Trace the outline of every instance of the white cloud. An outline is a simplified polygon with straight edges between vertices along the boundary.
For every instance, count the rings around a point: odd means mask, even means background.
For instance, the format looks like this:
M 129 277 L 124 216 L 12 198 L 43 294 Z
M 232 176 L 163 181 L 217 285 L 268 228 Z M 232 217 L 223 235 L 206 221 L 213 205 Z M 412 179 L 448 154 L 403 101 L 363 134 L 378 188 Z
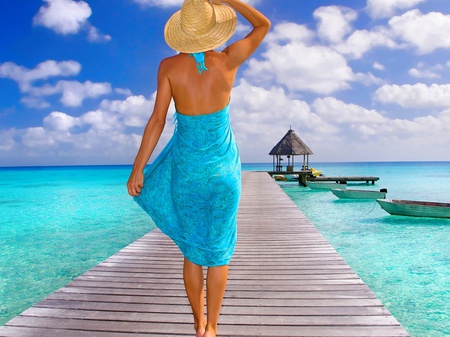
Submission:
M 450 107 L 450 84 L 439 85 L 435 84 L 428 86 L 421 83 L 413 85 L 406 84 L 404 85 L 384 85 L 375 91 L 374 98 L 378 102 L 395 104 L 407 108 L 429 108 L 442 107 L 446 108 Z
M 88 40 L 91 42 L 106 42 L 111 40 L 112 39 L 110 35 L 106 35 L 101 33 L 97 28 L 92 26 L 93 25 L 88 24 L 86 27 L 86 29 L 88 32 Z
M 54 130 L 64 131 L 68 131 L 74 127 L 80 124 L 80 119 L 76 117 L 73 117 L 69 115 L 62 112 L 54 111 L 49 114 L 49 115 L 45 117 L 43 121 L 45 126 L 49 129 Z
M 393 36 L 394 36 L 407 43 L 416 49 L 418 53 L 423 54 L 431 53 L 439 48 L 450 48 L 450 39 L 447 38 L 450 36 L 450 15 L 445 15 L 439 12 L 431 12 L 427 14 L 423 14 L 418 10 L 416 9 L 399 16 L 392 18 L 389 22 Z
M 262 55 L 262 60 L 252 59 L 247 63 L 249 67 L 244 74 L 255 83 L 275 83 L 286 86 L 291 91 L 305 91 L 320 94 L 328 94 L 350 88 L 350 82 L 355 81 L 360 81 L 364 83 L 372 82 L 376 79 L 371 74 L 354 74 L 344 57 L 337 52 L 325 46 L 311 45 L 312 33 L 303 26 L 291 23 L 277 24 L 267 39 L 267 50 Z
M 85 1 L 61 0 L 43 0 L 48 4 L 41 7 L 39 11 L 33 19 L 34 24 L 41 25 L 54 31 L 57 33 L 66 35 L 69 34 L 76 34 L 86 22 L 92 13 L 90 6 Z
M 328 94 L 350 88 L 350 83 L 354 78 L 353 72 L 341 55 L 328 48 L 319 46 L 312 47 L 308 47 L 302 44 L 291 43 L 284 46 L 273 46 L 263 54 L 264 61 L 253 60 L 249 62 L 249 68 L 245 75 L 257 81 L 265 81 L 269 79 L 274 79 L 276 83 L 285 85 L 289 90 L 296 91 L 304 91 L 322 94 Z
M 53 137 L 49 137 L 49 135 L 43 127 L 31 127 L 26 129 L 22 137 L 22 141 L 24 146 L 31 148 L 41 147 L 46 148 L 55 144 L 55 141 Z
M 114 91 L 119 94 L 122 95 L 126 96 L 130 96 L 132 95 L 132 91 L 130 89 L 124 88 L 115 88 Z
M 371 73 L 370 72 L 368 73 L 357 73 L 354 75 L 355 79 L 355 81 L 361 83 L 366 86 L 376 85 L 380 85 L 384 83 L 385 83 L 385 81 L 377 77 Z
M 112 101 L 104 100 L 96 110 L 88 111 L 77 117 L 60 111 L 54 111 L 47 115 L 43 120 L 42 126 L 37 126 L 21 129 L 0 130 L 0 163 L 4 154 L 8 153 L 9 161 L 13 155 L 17 155 L 17 161 L 27 165 L 39 162 L 39 156 L 45 156 L 47 164 L 75 163 L 79 164 L 100 163 L 132 163 L 140 144 L 142 131 L 152 111 L 155 94 L 150 99 L 146 99 L 142 96 L 132 96 L 122 101 Z M 160 142 L 155 152 L 156 155 L 167 142 L 173 132 L 172 116 L 170 114 Z
M 438 154 L 442 161 L 442 153 L 448 153 L 446 149 L 450 143 L 450 109 L 435 117 L 425 116 L 412 119 L 392 119 L 374 109 L 368 109 L 359 105 L 342 101 L 332 97 L 317 99 L 310 105 L 306 102 L 288 97 L 283 89 L 276 87 L 266 89 L 252 85 L 243 79 L 233 90 L 233 96 L 230 109 L 232 125 L 240 150 L 243 162 L 266 162 L 272 159 L 267 155 L 277 141 L 292 127 L 303 141 L 310 147 L 315 154 L 311 159 L 315 161 L 340 161 L 355 157 L 358 152 L 358 160 L 385 160 L 390 154 L 385 149 L 394 149 L 395 156 L 389 160 L 411 160 L 411 150 L 427 149 L 431 159 Z M 421 140 L 417 143 L 417 134 L 421 134 Z
M 20 101 L 21 103 L 30 108 L 40 109 L 44 109 L 50 107 L 50 104 L 43 99 L 38 97 L 22 97 Z
M 354 158 L 354 154 L 358 153 L 358 160 L 411 160 L 415 158 L 414 153 L 420 152 L 425 155 L 421 160 L 431 160 L 438 158 L 442 161 L 449 158 L 442 155 L 448 153 L 447 149 L 450 143 L 450 110 L 445 111 L 436 116 L 424 116 L 411 119 L 392 119 L 375 110 L 370 110 L 355 104 L 343 102 L 332 97 L 327 98 L 315 100 L 311 107 L 319 116 L 331 123 L 335 124 L 339 129 L 338 136 L 319 134 L 319 136 L 328 141 L 312 145 L 317 148 L 316 152 L 328 160 L 342 161 L 346 158 Z
M 274 26 L 266 37 L 264 41 L 266 44 L 273 45 L 282 45 L 293 42 L 298 43 L 309 43 L 314 37 L 314 32 L 310 30 L 303 25 L 291 22 L 283 22 L 285 23 L 280 23 Z
M 108 130 L 123 129 L 123 125 L 119 120 L 119 116 L 113 114 L 108 111 L 97 109 L 97 110 L 88 112 L 80 116 L 80 121 L 85 125 L 89 125 L 93 129 L 97 131 L 99 130 L 103 131 Z
M 336 133 L 337 129 L 311 111 L 309 105 L 303 101 L 289 98 L 285 91 L 279 87 L 274 87 L 267 89 L 252 85 L 245 80 L 241 80 L 239 84 L 233 89 L 230 111 L 232 126 L 244 162 L 258 162 L 271 160 L 268 154 L 279 139 L 292 127 L 305 143 L 312 145 L 320 141 L 321 135 L 325 134 L 330 136 Z
M 21 92 L 29 95 L 22 98 L 20 101 L 28 107 L 41 109 L 49 107 L 49 103 L 45 102 L 43 98 L 51 95 L 62 94 L 60 101 L 66 106 L 76 107 L 81 105 L 86 98 L 96 98 L 111 93 L 112 89 L 110 84 L 106 82 L 100 83 L 96 83 L 89 81 L 84 82 L 59 80 L 56 84 L 46 84 L 39 86 L 33 86 L 33 82 L 38 81 L 46 80 L 52 77 L 69 76 L 78 75 L 82 67 L 78 62 L 70 61 L 57 62 L 52 60 L 48 60 L 39 64 L 33 69 L 28 69 L 11 62 L 7 62 L 0 65 L 0 78 L 2 77 L 11 79 L 18 83 Z
M 101 108 L 113 112 L 117 112 L 122 116 L 124 125 L 134 127 L 143 127 L 147 122 L 151 114 L 154 102 L 155 96 L 150 100 L 145 99 L 145 97 L 141 95 L 137 96 L 130 96 L 123 100 L 116 100 L 112 101 L 108 100 L 104 100 L 101 104 Z
M 96 98 L 103 95 L 111 93 L 111 85 L 108 83 L 95 83 L 88 81 L 82 83 L 74 81 L 59 81 L 56 86 L 61 90 L 62 94 L 61 101 L 65 106 L 80 106 L 85 98 Z
M 418 151 L 427 150 L 430 156 L 445 152 L 450 142 L 450 108 L 435 116 L 423 116 L 412 119 L 392 119 L 373 109 L 368 109 L 356 104 L 344 102 L 333 97 L 317 98 L 312 104 L 290 97 L 283 88 L 274 86 L 268 89 L 252 85 L 243 78 L 233 90 L 230 112 L 232 125 L 240 150 L 243 162 L 266 162 L 272 160 L 268 154 L 276 143 L 291 127 L 314 152 L 314 161 L 326 160 L 331 161 L 355 158 L 355 153 L 359 153 L 358 160 L 386 160 L 389 155 L 384 149 L 394 149 L 398 155 L 388 159 L 403 160 L 412 159 L 407 155 L 414 149 Z M 148 99 L 141 96 L 132 96 L 122 100 L 104 100 L 96 110 L 88 111 L 76 117 L 60 111 L 53 111 L 43 120 L 43 125 L 19 130 L 13 129 L 0 131 L 0 162 L 13 153 L 21 164 L 38 164 L 40 156 L 45 156 L 47 164 L 74 163 L 78 164 L 131 163 L 140 144 L 143 128 L 153 107 L 155 95 Z M 156 156 L 172 135 L 173 129 L 171 118 L 172 107 L 167 118 L 166 128 L 152 158 Z M 422 135 L 417 142 L 417 134 Z
M 317 98 L 312 104 L 313 110 L 321 117 L 325 120 L 331 121 L 336 124 L 352 124 L 356 123 L 361 124 L 378 124 L 386 121 L 385 117 L 375 110 L 368 110 L 358 105 L 344 102 L 333 97 Z
M 373 67 L 374 69 L 379 70 L 385 70 L 385 66 L 384 65 L 379 63 L 380 62 L 374 62 Z
M 318 35 L 323 39 L 332 43 L 339 43 L 346 35 L 352 31 L 351 22 L 357 18 L 357 12 L 349 8 L 344 7 L 332 6 L 327 6 L 325 7 L 320 7 L 314 11 L 313 15 L 318 21 Z
M 88 3 L 83 1 L 65 0 L 43 0 L 47 3 L 41 7 L 33 19 L 33 23 L 50 29 L 59 34 L 67 35 L 70 34 L 77 34 L 81 30 L 87 30 L 89 41 L 94 42 L 108 41 L 112 38 L 108 35 L 104 35 L 99 32 L 98 29 L 89 24 L 88 19 L 91 15 L 92 11 Z
M 30 89 L 32 82 L 47 79 L 51 77 L 70 76 L 77 75 L 81 70 L 81 65 L 75 61 L 63 61 L 59 62 L 52 60 L 48 60 L 39 64 L 33 69 L 28 69 L 22 66 L 19 66 L 12 62 L 7 62 L 0 65 L 0 77 L 11 79 L 18 83 L 19 87 L 22 92 L 26 92 Z
M 333 48 L 340 53 L 349 57 L 353 59 L 359 59 L 366 53 L 372 49 L 376 47 L 380 47 L 397 48 L 399 47 L 396 42 L 392 40 L 390 36 L 390 32 L 383 27 L 379 26 L 380 27 L 376 27 L 370 31 L 366 30 L 358 30 L 352 33 L 346 40 L 339 44 L 334 45 Z
M 12 129 L 6 130 L 1 130 L 0 128 L 0 154 L 2 151 L 7 152 L 11 151 L 15 145 L 16 142 L 15 142 L 14 138 L 16 131 L 13 127 Z
M 408 72 L 412 77 L 419 78 L 423 78 L 434 79 L 439 78 L 441 77 L 439 72 L 442 71 L 443 67 L 442 65 L 436 65 L 431 67 L 427 67 L 424 63 L 420 62 L 415 68 L 411 68 Z
M 61 80 L 54 85 L 46 85 L 39 87 L 33 87 L 28 90 L 29 94 L 34 97 L 50 96 L 58 93 L 62 94 L 60 101 L 66 106 L 75 107 L 81 106 L 83 102 L 86 98 L 96 98 L 100 96 L 108 94 L 112 92 L 111 85 L 108 83 L 96 83 L 89 81 L 82 83 L 75 81 L 65 81 Z
M 409 9 L 426 0 L 367 0 L 367 5 L 366 10 L 372 18 L 387 18 L 393 16 L 397 11 Z

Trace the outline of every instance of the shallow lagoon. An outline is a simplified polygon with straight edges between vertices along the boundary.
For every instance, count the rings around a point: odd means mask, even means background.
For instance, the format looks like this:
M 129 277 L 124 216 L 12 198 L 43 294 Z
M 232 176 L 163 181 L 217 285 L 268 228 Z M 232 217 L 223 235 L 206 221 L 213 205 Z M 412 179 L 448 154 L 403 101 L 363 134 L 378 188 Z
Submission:
M 135 240 L 153 228 L 153 224 L 146 215 L 127 195 L 125 185 L 130 170 L 128 166 L 89 167 L 0 169 L 0 303 L 0 325 Z M 445 336 L 450 334 L 450 249 L 448 243 L 450 235 L 450 220 L 389 216 L 373 201 L 340 201 L 330 192 L 310 190 L 295 183 L 280 183 L 283 189 L 359 275 L 365 281 L 412 336 Z M 450 201 L 450 163 L 315 163 L 311 165 L 327 175 L 364 175 L 379 176 L 381 180 L 374 185 L 358 184 L 350 187 L 375 189 L 388 188 L 388 198 Z M 243 164 L 243 170 L 272 170 L 272 164 Z
M 370 288 L 412 336 L 427 336 L 437 337 L 450 335 L 450 219 L 439 219 L 393 216 L 383 211 L 375 201 L 350 201 L 337 199 L 331 192 L 315 191 L 290 183 L 280 183 L 283 189 Z M 337 164 L 316 164 L 328 176 L 338 175 L 379 176 L 381 180 L 374 185 L 352 184 L 347 188 L 388 189 L 387 198 L 398 199 L 428 200 L 450 202 L 450 163 L 341 163 Z

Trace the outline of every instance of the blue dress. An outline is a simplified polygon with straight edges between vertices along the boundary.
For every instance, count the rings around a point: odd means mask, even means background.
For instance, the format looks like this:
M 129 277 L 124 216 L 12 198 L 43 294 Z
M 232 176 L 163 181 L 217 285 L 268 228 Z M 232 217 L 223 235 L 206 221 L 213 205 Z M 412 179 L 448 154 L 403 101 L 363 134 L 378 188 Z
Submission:
M 198 265 L 207 266 L 219 266 L 228 264 L 234 252 L 237 235 L 237 223 L 236 218 L 241 190 L 241 166 L 238 149 L 230 126 L 229 115 L 229 104 L 224 108 L 214 113 L 194 116 L 189 116 L 176 112 L 177 125 L 170 141 L 147 170 L 144 177 L 144 186 L 140 195 L 134 199 L 151 217 L 158 228 L 175 242 L 188 260 Z

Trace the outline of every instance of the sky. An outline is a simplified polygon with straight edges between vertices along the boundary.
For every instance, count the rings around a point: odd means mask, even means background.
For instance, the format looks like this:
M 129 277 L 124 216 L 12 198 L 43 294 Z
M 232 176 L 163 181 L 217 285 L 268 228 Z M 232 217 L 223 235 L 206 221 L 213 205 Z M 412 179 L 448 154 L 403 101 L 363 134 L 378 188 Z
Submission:
M 447 0 L 245 0 L 267 16 L 272 22 L 271 30 L 261 46 L 240 69 L 231 96 L 230 112 L 232 125 L 243 163 L 272 162 L 269 152 L 291 127 L 311 149 L 310 162 L 435 161 L 450 161 L 450 7 Z M 0 166 L 100 165 L 133 164 L 145 125 L 152 112 L 156 90 L 156 74 L 160 60 L 177 54 L 164 42 L 163 33 L 165 22 L 181 5 L 181 0 L 2 0 L 0 15 Z M 158 154 L 173 133 L 173 103 L 163 134 L 152 158 Z M 238 16 L 238 27 L 229 44 L 247 35 L 252 28 L 243 17 Z

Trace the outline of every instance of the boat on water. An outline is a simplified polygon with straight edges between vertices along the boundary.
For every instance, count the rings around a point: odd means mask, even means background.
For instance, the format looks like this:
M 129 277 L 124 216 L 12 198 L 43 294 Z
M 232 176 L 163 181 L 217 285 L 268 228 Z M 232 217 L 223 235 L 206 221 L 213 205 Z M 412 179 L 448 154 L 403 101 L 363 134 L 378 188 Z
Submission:
M 288 179 L 283 175 L 273 175 L 273 178 L 277 181 L 287 181 Z
M 285 175 L 273 175 L 273 178 L 278 181 L 298 181 L 299 179 L 299 175 L 297 174 L 289 174 Z
M 299 179 L 299 175 L 297 174 L 288 174 L 290 175 L 285 175 L 285 178 L 289 181 L 298 181 Z
M 315 181 L 308 181 L 306 185 L 312 189 L 328 189 L 328 190 L 340 188 L 341 189 L 345 189 L 347 185 L 346 182 L 325 182 L 319 181 L 321 182 Z
M 322 171 L 320 170 L 316 170 L 315 168 L 311 167 L 309 169 L 311 172 L 312 176 L 317 177 L 321 176 L 322 175 Z
M 387 212 L 394 215 L 399 215 L 421 217 L 448 218 L 450 218 L 450 203 L 434 202 L 421 201 L 403 200 L 377 199 L 378 204 Z
M 387 190 L 388 189 L 383 188 L 378 191 L 374 190 L 354 189 L 350 189 L 338 188 L 336 189 L 331 189 L 331 192 L 337 197 L 341 199 L 382 199 L 386 198 Z

